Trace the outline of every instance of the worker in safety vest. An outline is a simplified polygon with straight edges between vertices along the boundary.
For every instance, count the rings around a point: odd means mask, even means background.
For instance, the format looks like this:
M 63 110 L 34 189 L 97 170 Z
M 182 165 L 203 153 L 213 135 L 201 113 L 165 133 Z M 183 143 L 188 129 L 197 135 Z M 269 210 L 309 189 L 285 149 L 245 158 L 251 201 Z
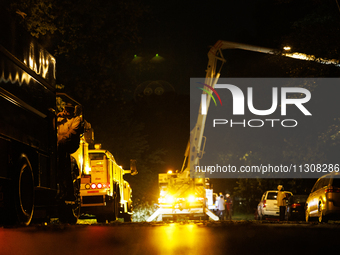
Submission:
M 284 191 L 283 192 L 283 187 L 282 185 L 278 185 L 277 204 L 277 205 L 279 208 L 279 217 L 280 221 L 283 221 L 285 218 L 286 199 L 286 195 Z

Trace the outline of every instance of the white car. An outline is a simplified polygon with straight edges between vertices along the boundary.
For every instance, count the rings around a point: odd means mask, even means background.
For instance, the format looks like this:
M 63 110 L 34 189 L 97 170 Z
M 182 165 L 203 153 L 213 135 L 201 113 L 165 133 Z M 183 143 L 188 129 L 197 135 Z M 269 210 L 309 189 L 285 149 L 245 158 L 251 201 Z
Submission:
M 262 220 L 268 217 L 279 216 L 279 208 L 277 205 L 277 196 L 278 190 L 269 190 L 264 193 L 259 204 L 258 205 L 258 217 L 261 221 Z M 286 194 L 287 199 L 294 194 L 288 191 L 284 191 Z

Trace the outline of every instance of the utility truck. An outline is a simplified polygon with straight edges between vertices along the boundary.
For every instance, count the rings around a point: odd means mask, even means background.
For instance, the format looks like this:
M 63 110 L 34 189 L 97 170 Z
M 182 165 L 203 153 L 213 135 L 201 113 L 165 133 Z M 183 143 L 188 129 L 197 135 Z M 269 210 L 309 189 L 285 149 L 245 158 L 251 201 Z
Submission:
M 202 97 L 206 97 L 205 104 L 205 114 L 201 114 L 202 105 L 200 105 L 196 124 L 190 133 L 190 139 L 186 149 L 184 162 L 181 171 L 172 172 L 159 174 L 159 188 L 160 192 L 159 203 L 159 209 L 150 216 L 146 221 L 161 220 L 164 218 L 174 218 L 183 216 L 191 218 L 199 217 L 204 218 L 209 217 L 214 220 L 218 220 L 217 216 L 208 209 L 214 209 L 213 200 L 213 192 L 208 178 L 206 178 L 205 173 L 196 174 L 193 178 L 189 172 L 199 165 L 199 160 L 203 157 L 206 138 L 202 135 L 204 134 L 205 124 L 211 97 L 203 89 Z M 270 48 L 255 46 L 241 43 L 218 40 L 208 53 L 208 62 L 205 80 L 205 87 L 213 90 L 220 76 L 220 71 L 226 61 L 223 56 L 222 50 L 227 49 L 237 49 L 262 53 L 271 54 L 303 60 L 317 62 L 323 64 L 329 64 L 339 66 L 339 60 L 330 60 L 321 58 L 317 58 L 312 55 L 275 50 Z
M 73 179 L 75 200 L 68 201 L 62 196 L 61 187 L 66 177 L 59 174 L 58 168 L 57 145 L 57 98 L 55 85 L 56 81 L 56 59 L 33 39 L 30 35 L 14 22 L 0 3 L 0 29 L 1 33 L 0 42 L 0 164 L 0 225 L 29 225 L 33 219 L 46 221 L 50 218 L 57 218 L 64 222 L 73 223 L 77 221 L 79 213 L 79 172 L 75 161 L 70 162 Z
M 81 209 L 81 214 L 96 215 L 97 222 L 104 223 L 107 221 L 114 221 L 118 218 L 123 218 L 125 222 L 131 221 L 132 213 L 132 190 L 128 182 L 124 180 L 123 175 L 128 174 L 134 175 L 137 174 L 135 159 L 130 161 L 130 170 L 125 170 L 120 166 L 117 163 L 114 157 L 109 151 L 102 149 L 100 144 L 95 144 L 95 149 L 89 149 L 85 142 L 83 142 L 83 146 L 73 155 L 76 158 L 84 158 L 82 165 L 79 167 L 82 169 L 80 193 Z

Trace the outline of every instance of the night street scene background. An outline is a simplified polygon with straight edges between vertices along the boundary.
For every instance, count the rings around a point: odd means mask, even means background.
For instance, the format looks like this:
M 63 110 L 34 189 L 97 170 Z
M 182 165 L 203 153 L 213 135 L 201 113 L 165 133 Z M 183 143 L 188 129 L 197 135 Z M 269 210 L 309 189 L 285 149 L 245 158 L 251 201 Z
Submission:
M 299 52 L 324 58 L 340 60 L 340 9 L 337 0 L 267 0 L 247 1 L 213 0 L 208 2 L 192 1 L 147 1 L 119 0 L 115 1 L 87 0 L 3 0 L 0 8 L 6 8 L 16 22 L 22 24 L 57 60 L 57 87 L 59 92 L 67 93 L 83 105 L 85 117 L 94 130 L 94 141 L 113 154 L 117 162 L 125 168 L 129 167 L 130 159 L 136 159 L 138 175 L 125 177 L 132 187 L 134 207 L 157 204 L 158 194 L 158 174 L 181 169 L 190 132 L 190 78 L 204 78 L 207 65 L 209 49 L 219 40 L 232 41 L 276 49 L 281 52 L 285 46 L 290 46 L 293 52 Z M 340 142 L 340 113 L 337 106 L 340 89 L 336 86 L 326 92 L 322 87 L 306 84 L 306 88 L 317 94 L 325 108 L 321 126 L 316 123 L 304 129 L 298 129 L 283 135 L 278 129 L 262 130 L 270 141 L 262 141 L 245 130 L 232 131 L 225 128 L 224 139 L 227 149 L 216 154 L 216 162 L 240 165 L 259 165 L 266 162 L 293 164 L 310 163 L 339 163 Z M 226 62 L 221 70 L 221 78 L 336 78 L 340 76 L 340 67 L 240 50 L 226 50 L 222 52 Z M 215 192 L 230 193 L 235 200 L 240 199 L 241 203 L 235 204 L 234 213 L 253 215 L 263 192 L 274 189 L 280 184 L 293 193 L 307 194 L 315 182 L 316 178 L 248 178 L 236 179 L 221 178 L 211 180 Z M 267 99 L 268 93 L 261 96 Z

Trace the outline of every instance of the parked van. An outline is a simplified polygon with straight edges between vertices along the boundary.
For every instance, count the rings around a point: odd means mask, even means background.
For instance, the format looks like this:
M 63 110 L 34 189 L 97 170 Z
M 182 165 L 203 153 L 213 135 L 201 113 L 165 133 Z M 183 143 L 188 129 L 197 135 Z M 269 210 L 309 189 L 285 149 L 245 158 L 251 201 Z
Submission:
M 340 173 L 331 173 L 323 176 L 317 180 L 310 193 L 307 199 L 306 204 L 306 222 L 317 219 L 321 222 L 326 222 L 330 219 L 340 219 Z

